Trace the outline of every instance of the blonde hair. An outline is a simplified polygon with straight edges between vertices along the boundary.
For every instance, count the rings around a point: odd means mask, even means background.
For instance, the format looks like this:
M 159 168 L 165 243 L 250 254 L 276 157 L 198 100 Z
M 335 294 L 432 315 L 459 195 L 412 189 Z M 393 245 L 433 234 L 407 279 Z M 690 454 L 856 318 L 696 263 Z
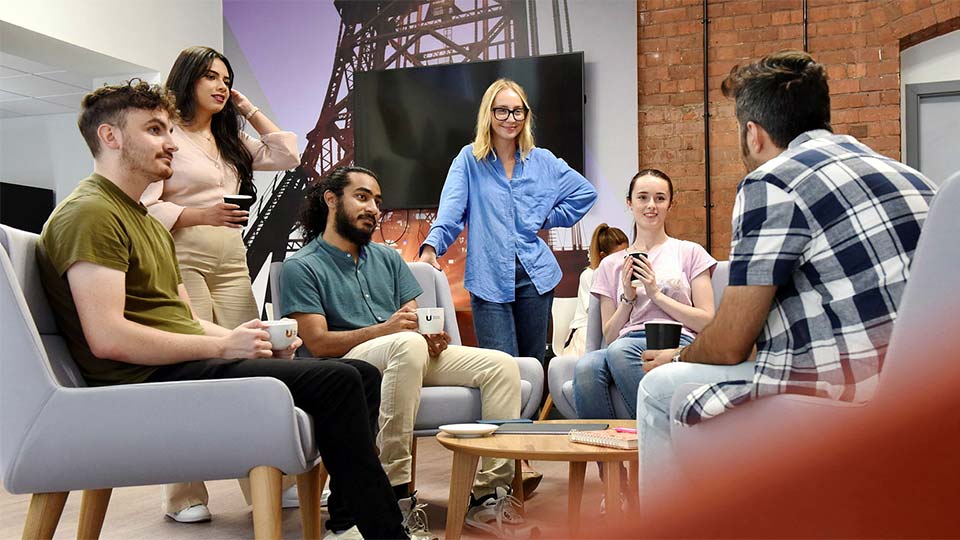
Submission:
M 601 253 L 608 255 L 616 251 L 616 248 L 621 245 L 629 243 L 626 234 L 620 229 L 616 227 L 610 227 L 605 223 L 601 223 L 593 232 L 589 249 L 589 268 L 596 269 L 599 265 L 602 258 Z
M 492 115 L 492 107 L 494 99 L 502 90 L 510 89 L 517 93 L 527 111 L 523 126 L 518 138 L 521 160 L 525 159 L 534 146 L 534 138 L 532 129 L 533 123 L 533 112 L 530 106 L 525 92 L 520 85 L 510 79 L 502 78 L 497 80 L 488 87 L 482 98 L 477 117 L 476 133 L 473 145 L 473 155 L 478 161 L 488 156 L 493 150 L 491 137 Z

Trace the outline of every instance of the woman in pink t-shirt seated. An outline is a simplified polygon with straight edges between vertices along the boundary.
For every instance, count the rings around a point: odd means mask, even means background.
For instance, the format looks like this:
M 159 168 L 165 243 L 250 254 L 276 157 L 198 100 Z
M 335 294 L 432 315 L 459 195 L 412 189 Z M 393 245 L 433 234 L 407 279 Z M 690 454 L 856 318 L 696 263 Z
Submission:
M 668 237 L 664 224 L 674 200 L 673 183 L 666 174 L 656 169 L 645 169 L 636 174 L 630 182 L 626 203 L 635 218 L 634 242 L 627 250 L 609 255 L 600 264 L 595 273 L 591 293 L 599 296 L 604 337 L 609 347 L 588 353 L 577 362 L 574 380 L 574 395 L 578 416 L 582 418 L 616 418 L 609 390 L 611 384 L 615 385 L 630 409 L 631 417 L 635 417 L 637 388 L 643 375 L 642 354 L 646 347 L 645 323 L 657 320 L 672 320 L 682 324 L 681 346 L 687 344 L 712 320 L 715 310 L 710 274 L 716 262 L 700 244 Z M 628 255 L 637 251 L 646 253 L 647 257 L 641 260 Z

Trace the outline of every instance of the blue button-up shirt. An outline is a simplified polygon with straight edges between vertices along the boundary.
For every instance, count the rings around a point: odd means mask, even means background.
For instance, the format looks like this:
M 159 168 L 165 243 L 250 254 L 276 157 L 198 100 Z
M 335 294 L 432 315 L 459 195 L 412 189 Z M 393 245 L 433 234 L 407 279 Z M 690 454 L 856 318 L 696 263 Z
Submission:
M 556 287 L 562 276 L 561 270 L 549 247 L 537 234 L 542 229 L 573 226 L 589 211 L 597 197 L 596 189 L 579 173 L 546 149 L 534 147 L 522 161 L 518 150 L 512 179 L 507 178 L 502 163 L 493 153 L 479 161 L 472 155 L 472 145 L 466 145 L 453 161 L 442 191 L 438 213 L 424 244 L 433 246 L 439 256 L 443 254 L 463 230 L 465 224 L 469 226 L 464 284 L 467 290 L 486 301 L 500 303 L 512 302 L 515 298 L 515 262 L 518 258 L 540 294 L 544 294 Z

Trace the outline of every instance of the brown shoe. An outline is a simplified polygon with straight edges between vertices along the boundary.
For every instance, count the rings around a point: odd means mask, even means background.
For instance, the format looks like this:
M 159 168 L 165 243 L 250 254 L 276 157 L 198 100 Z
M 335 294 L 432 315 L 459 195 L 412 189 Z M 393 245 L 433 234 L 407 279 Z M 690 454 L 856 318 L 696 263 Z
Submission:
M 533 470 L 522 471 L 522 484 L 524 500 L 526 500 L 530 498 L 541 482 L 543 476 L 541 472 Z

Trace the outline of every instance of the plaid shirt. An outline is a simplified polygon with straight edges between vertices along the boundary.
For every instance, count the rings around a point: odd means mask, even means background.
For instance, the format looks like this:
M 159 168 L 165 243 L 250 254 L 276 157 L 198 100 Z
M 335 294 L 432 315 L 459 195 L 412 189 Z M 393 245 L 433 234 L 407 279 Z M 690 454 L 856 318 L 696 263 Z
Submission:
M 780 393 L 802 394 L 846 401 L 864 401 L 872 397 L 908 274 L 910 262 L 935 189 L 932 183 L 915 170 L 875 152 L 852 137 L 815 129 L 794 139 L 783 153 L 751 172 L 738 186 L 732 222 L 733 226 L 730 261 L 730 285 L 777 286 L 775 298 L 758 340 L 755 374 L 752 381 L 729 381 L 702 386 L 690 394 L 673 417 L 682 424 L 693 425 L 752 399 Z

